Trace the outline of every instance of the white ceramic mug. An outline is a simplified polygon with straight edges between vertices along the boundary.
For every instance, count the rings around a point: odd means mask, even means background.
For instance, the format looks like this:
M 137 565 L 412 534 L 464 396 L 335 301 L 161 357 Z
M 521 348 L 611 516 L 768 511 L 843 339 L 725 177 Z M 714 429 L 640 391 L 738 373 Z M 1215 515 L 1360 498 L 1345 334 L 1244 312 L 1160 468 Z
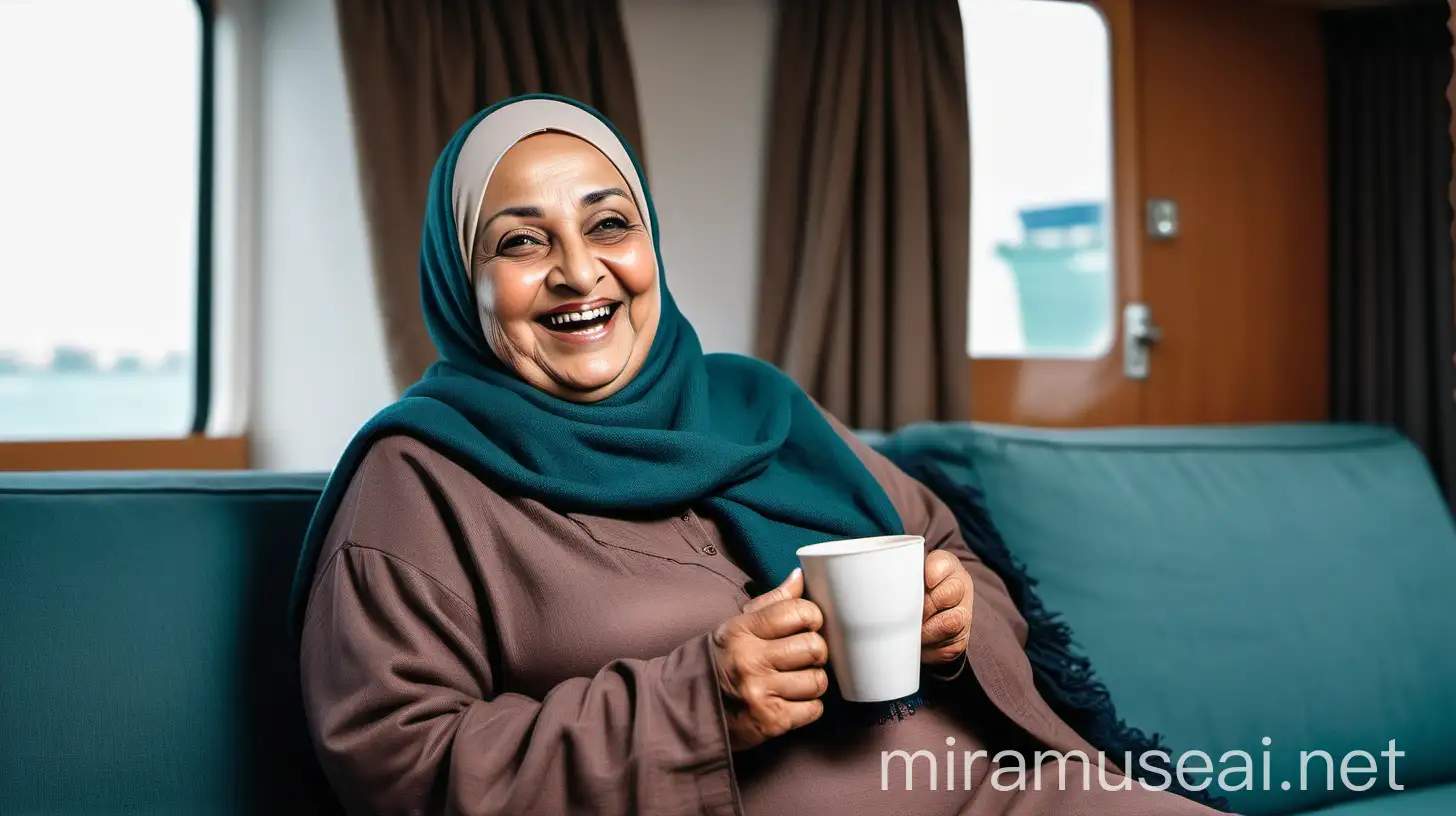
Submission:
M 919 691 L 921 634 L 924 591 L 924 538 L 913 534 L 825 542 L 798 548 L 797 554 L 803 569 L 807 596 L 821 608 L 825 619 L 823 632 L 829 647 L 829 661 L 844 699 L 857 702 L 893 701 Z

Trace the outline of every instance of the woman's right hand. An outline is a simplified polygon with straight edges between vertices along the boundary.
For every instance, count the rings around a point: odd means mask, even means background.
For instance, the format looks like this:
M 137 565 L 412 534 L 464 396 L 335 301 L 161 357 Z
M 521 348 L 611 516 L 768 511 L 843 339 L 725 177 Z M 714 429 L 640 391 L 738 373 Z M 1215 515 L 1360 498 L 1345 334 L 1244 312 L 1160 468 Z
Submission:
M 828 688 L 828 676 L 823 667 L 828 659 L 828 645 L 819 632 L 824 618 L 818 606 L 803 597 L 804 582 L 801 569 L 796 569 L 782 585 L 747 602 L 740 614 L 720 624 L 713 634 L 719 688 L 724 700 L 732 751 L 742 751 L 817 720 L 823 713 L 822 696 Z

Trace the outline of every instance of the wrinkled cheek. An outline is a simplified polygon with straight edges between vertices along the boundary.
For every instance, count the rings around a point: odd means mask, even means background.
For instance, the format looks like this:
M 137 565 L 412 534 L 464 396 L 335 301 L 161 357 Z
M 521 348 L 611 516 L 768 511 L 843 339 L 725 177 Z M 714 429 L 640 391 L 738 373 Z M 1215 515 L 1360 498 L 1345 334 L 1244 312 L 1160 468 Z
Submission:
M 632 299 L 631 312 L 633 326 L 639 331 L 649 330 L 655 326 L 661 308 L 660 285 L 657 267 L 653 255 L 649 252 L 633 252 L 636 263 L 622 263 L 618 268 L 619 281 Z
M 513 365 L 518 358 L 529 353 L 532 339 L 530 328 L 518 315 L 525 313 L 523 308 L 513 308 L 509 287 L 504 291 L 490 275 L 483 275 L 476 283 L 475 288 L 481 328 L 487 344 L 496 357 L 503 362 Z
M 488 344 L 497 357 L 503 359 L 507 356 L 500 347 L 500 322 L 497 316 L 494 287 L 488 275 L 481 275 L 475 282 L 475 290 L 479 321 L 482 333 Z
M 626 291 L 635 297 L 645 296 L 656 291 L 658 287 L 657 267 L 653 253 L 648 249 L 634 247 L 621 255 L 613 266 L 617 271 L 620 283 Z
M 536 295 L 544 275 L 533 270 L 528 271 L 505 264 L 492 264 L 476 280 L 475 288 L 482 328 L 488 337 L 497 337 L 504 334 L 519 333 L 523 325 L 528 323 Z
M 655 336 L 660 318 L 661 300 L 655 290 L 634 299 L 631 308 L 631 319 L 633 330 L 632 343 L 636 354 L 645 355 Z
M 474 283 L 474 287 L 481 327 L 488 337 L 491 332 L 495 319 L 495 306 L 494 287 L 488 275 L 480 275 Z

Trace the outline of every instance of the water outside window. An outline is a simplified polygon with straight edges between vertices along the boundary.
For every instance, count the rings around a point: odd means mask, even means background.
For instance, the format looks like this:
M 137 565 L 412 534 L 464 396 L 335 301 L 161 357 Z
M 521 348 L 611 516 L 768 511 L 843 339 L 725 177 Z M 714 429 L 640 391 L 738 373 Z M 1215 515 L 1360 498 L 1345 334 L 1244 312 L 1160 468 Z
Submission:
M 0 0 L 0 293 L 0 440 L 113 438 L 179 436 L 192 421 L 199 135 L 200 23 L 193 0 Z

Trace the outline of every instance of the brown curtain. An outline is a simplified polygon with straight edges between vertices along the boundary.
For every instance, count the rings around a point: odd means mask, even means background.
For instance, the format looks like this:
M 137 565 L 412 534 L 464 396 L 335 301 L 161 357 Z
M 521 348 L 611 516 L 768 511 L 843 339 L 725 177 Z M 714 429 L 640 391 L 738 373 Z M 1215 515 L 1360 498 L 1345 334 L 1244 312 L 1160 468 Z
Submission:
M 1450 200 L 1453 154 L 1450 107 L 1446 98 L 1454 63 L 1446 7 L 1437 5 L 1331 13 L 1325 18 L 1329 87 L 1331 210 L 1331 411 L 1333 419 L 1387 424 L 1402 431 L 1425 452 L 1456 508 L 1456 372 L 1451 364 L 1456 350 L 1456 290 L 1453 284 L 1452 205 Z
M 966 335 L 969 246 L 969 123 L 961 21 L 956 0 L 796 0 L 780 3 L 772 95 L 756 354 L 786 370 L 833 414 L 854 427 L 888 429 L 916 421 L 968 418 Z
M 416 380 L 436 357 L 422 321 L 418 287 L 418 253 L 428 180 L 438 154 L 459 126 L 478 110 L 515 94 L 546 91 L 574 98 L 598 108 L 619 127 L 640 154 L 643 150 L 632 70 L 617 0 L 334 0 L 353 115 L 365 207 L 371 235 L 375 278 L 394 383 L 401 389 Z

